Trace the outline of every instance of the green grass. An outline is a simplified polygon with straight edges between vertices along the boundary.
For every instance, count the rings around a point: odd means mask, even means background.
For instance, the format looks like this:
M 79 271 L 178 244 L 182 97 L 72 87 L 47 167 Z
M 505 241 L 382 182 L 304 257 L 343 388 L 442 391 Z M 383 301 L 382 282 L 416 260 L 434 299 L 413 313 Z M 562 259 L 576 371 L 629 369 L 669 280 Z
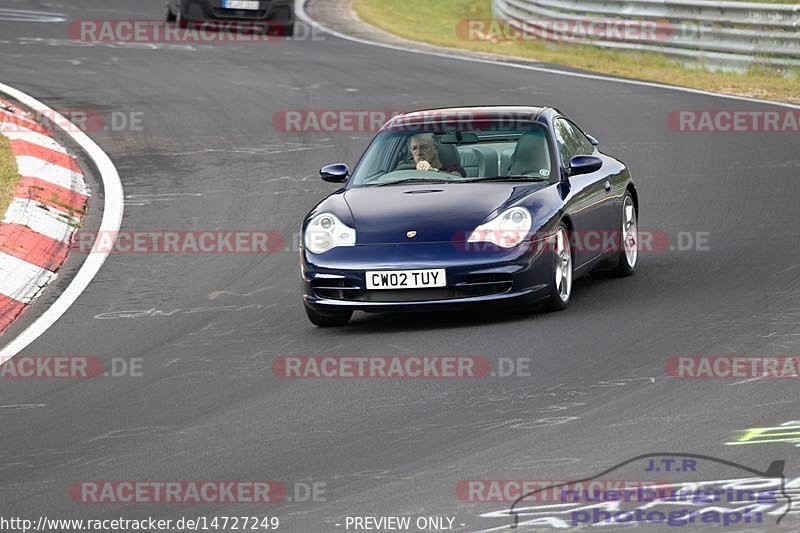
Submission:
M 9 142 L 6 137 L 0 135 L 0 220 L 3 216 L 13 198 L 14 188 L 19 179 L 16 161 Z
M 493 41 L 465 40 L 456 33 L 457 24 L 464 19 L 493 19 L 490 0 L 368 0 L 355 0 L 354 8 L 362 20 L 399 36 L 440 46 L 512 56 L 569 66 L 605 74 L 672 84 L 723 93 L 800 103 L 800 68 L 781 71 L 763 68 L 754 68 L 744 73 L 728 72 L 716 72 L 700 67 L 686 67 L 660 54 L 611 50 L 579 44 L 558 44 L 540 41 Z

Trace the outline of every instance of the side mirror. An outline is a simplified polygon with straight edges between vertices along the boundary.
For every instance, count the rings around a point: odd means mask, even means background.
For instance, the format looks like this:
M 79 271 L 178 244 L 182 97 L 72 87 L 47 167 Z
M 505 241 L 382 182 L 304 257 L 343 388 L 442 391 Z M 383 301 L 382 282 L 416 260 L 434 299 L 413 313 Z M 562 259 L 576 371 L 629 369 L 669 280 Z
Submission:
M 593 136 L 587 133 L 584 133 L 586 137 L 593 146 L 595 146 L 599 145 L 599 141 Z
M 328 165 L 320 169 L 320 176 L 323 181 L 334 183 L 344 183 L 349 178 L 350 172 L 349 167 L 345 164 L 337 163 L 339 164 L 334 164 Z
M 599 157 L 582 155 L 577 155 L 571 158 L 568 173 L 569 176 L 573 176 L 592 173 L 595 172 L 601 168 L 603 163 Z

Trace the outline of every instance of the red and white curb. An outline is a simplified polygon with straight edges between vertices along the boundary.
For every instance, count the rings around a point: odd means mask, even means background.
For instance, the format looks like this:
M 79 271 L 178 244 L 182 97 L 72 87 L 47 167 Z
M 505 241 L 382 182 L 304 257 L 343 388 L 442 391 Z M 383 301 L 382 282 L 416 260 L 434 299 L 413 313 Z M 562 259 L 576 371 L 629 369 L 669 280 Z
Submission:
M 74 158 L 43 128 L 26 113 L 8 102 L 0 100 L 0 134 L 9 138 L 21 179 L 15 188 L 14 197 L 0 224 L 0 335 L 19 317 L 44 288 L 56 278 L 56 272 L 66 259 L 69 246 L 85 212 L 89 194 L 82 171 Z
M 67 151 L 48 131 L 32 120 L 25 110 L 11 104 L 7 110 L 0 110 L 0 133 L 10 139 L 22 178 L 15 190 L 15 198 L 0 224 L 0 330 L 6 328 L 55 277 L 58 269 L 64 262 L 73 236 L 85 212 L 89 193 L 81 169 Z M 117 170 L 108 155 L 90 138 L 64 117 L 33 97 L 13 87 L 0 83 L 0 94 L 8 96 L 32 112 L 45 116 L 76 143 L 98 171 L 103 193 L 103 211 L 98 234 L 115 234 L 120 230 L 124 209 L 123 189 Z M 17 355 L 48 330 L 72 305 L 89 286 L 108 257 L 109 252 L 97 252 L 87 257 L 69 284 L 50 306 L 28 326 L 0 350 L 0 364 Z

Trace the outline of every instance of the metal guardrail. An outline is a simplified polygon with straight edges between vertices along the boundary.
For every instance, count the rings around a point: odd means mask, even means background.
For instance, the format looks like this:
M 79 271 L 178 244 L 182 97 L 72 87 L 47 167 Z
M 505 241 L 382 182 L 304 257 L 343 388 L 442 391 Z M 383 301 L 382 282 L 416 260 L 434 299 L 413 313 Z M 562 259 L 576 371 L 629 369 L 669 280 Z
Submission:
M 774 67 L 800 67 L 800 5 L 764 4 L 744 2 L 719 2 L 703 0 L 492 0 L 495 17 L 506 21 L 524 35 L 532 35 L 545 40 L 579 42 L 607 48 L 655 52 L 683 61 L 730 69 L 743 69 L 755 65 Z M 608 23 L 645 22 L 659 28 L 648 36 L 626 35 L 622 38 L 604 39 L 590 34 L 585 36 L 577 35 L 571 30 L 599 20 Z M 558 27 L 567 29 L 559 33 Z

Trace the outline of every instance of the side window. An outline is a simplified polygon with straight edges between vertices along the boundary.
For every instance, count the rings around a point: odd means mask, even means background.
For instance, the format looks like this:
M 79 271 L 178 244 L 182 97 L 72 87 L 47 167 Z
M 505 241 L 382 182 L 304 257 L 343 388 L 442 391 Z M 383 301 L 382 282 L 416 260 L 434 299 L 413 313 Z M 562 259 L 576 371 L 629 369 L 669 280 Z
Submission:
M 560 118 L 555 121 L 554 128 L 555 132 L 562 164 L 567 167 L 571 158 L 577 155 L 591 155 L 594 151 L 594 147 L 577 127 L 566 119 Z

